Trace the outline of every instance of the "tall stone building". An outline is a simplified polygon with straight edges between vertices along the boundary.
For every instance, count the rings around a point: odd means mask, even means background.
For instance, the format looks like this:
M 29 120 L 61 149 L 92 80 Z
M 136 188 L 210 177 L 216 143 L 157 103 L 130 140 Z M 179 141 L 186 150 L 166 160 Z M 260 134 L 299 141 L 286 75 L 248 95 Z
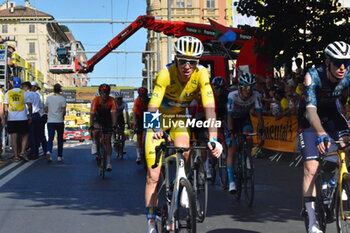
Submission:
M 223 25 L 228 25 L 227 0 L 147 0 L 147 14 L 161 18 L 163 20 L 168 20 L 168 2 L 170 2 L 171 10 L 171 21 L 183 21 L 187 22 L 209 24 L 208 18 L 212 19 Z M 146 50 L 157 52 L 158 44 L 160 49 L 160 62 L 157 64 L 157 53 L 150 55 L 150 69 L 151 77 L 154 78 L 159 70 L 168 63 L 167 46 L 167 36 L 160 32 L 160 38 L 158 42 L 156 31 L 148 31 Z M 147 62 L 146 55 L 143 55 L 145 66 L 147 68 Z M 143 69 L 143 76 L 146 76 L 147 69 Z M 172 37 L 172 51 L 173 49 L 173 43 L 177 40 Z M 144 79 L 144 85 L 147 83 Z
M 60 43 L 67 43 L 76 40 L 68 27 L 53 22 L 47 23 L 48 22 L 42 23 L 37 21 L 55 20 L 53 16 L 49 14 L 40 11 L 31 6 L 28 0 L 25 1 L 25 6 L 16 6 L 16 2 L 7 0 L 0 6 L 0 34 L 3 38 L 9 36 L 14 38 L 14 41 L 9 42 L 16 46 L 16 53 L 41 72 L 44 76 L 44 83 L 46 88 L 57 83 L 61 83 L 64 87 L 81 86 L 87 86 L 89 79 L 87 75 L 83 74 L 76 75 L 74 74 L 53 74 L 49 72 L 49 42 Z M 82 62 L 87 60 L 85 55 L 81 53 L 78 59 Z M 80 49 L 84 49 L 80 42 Z

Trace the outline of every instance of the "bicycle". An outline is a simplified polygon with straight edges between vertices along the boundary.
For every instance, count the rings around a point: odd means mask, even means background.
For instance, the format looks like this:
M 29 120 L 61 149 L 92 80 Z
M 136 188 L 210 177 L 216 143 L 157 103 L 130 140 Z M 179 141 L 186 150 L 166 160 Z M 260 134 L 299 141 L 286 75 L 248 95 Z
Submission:
M 190 157 L 190 165 L 191 169 L 188 175 L 188 179 L 189 179 L 192 185 L 194 192 L 196 202 L 197 220 L 199 222 L 203 222 L 206 216 L 207 211 L 208 191 L 208 182 L 206 174 L 205 161 L 202 155 L 202 150 L 198 149 L 192 149 Z M 198 140 L 191 140 L 192 146 L 200 145 L 202 141 Z
M 107 130 L 109 129 L 103 128 L 98 128 L 100 134 L 102 134 L 102 135 L 97 142 L 97 154 L 96 159 L 97 165 L 99 169 L 99 174 L 102 179 L 106 178 L 105 177 L 105 173 L 107 164 L 107 150 L 105 144 L 105 134 L 102 132 Z
M 345 141 L 339 140 L 337 141 L 331 140 L 332 143 L 336 144 L 338 148 L 336 151 L 325 154 L 321 154 L 317 159 L 319 165 L 315 175 L 315 184 L 316 192 L 315 209 L 316 219 L 321 230 L 325 233 L 327 224 L 335 221 L 336 219 L 337 232 L 342 233 L 350 232 L 350 201 L 348 197 L 350 197 L 350 175 L 347 168 L 346 161 L 346 156 L 344 150 L 350 145 L 350 141 Z M 334 162 L 334 168 L 332 172 L 327 174 L 325 167 L 330 157 L 336 155 L 338 162 Z M 323 182 L 330 180 L 330 176 L 336 179 L 335 186 L 328 189 L 326 193 L 322 190 Z M 307 233 L 309 221 L 307 213 L 303 199 L 302 205 L 303 203 L 302 215 L 304 219 L 305 227 Z M 324 144 L 328 145 L 328 140 L 325 139 Z M 340 143 L 346 143 L 343 148 Z M 324 203 L 324 199 L 329 200 L 329 202 Z
M 242 191 L 244 189 L 245 200 L 248 206 L 251 207 L 254 201 L 255 183 L 254 164 L 253 159 L 250 148 L 248 144 L 247 137 L 252 136 L 256 136 L 256 133 L 252 133 L 246 134 L 240 133 L 236 135 L 236 139 L 238 148 L 238 154 L 235 158 L 234 167 L 235 173 L 236 191 L 235 196 L 237 200 L 240 200 Z
M 116 158 L 122 160 L 123 160 L 124 149 L 124 145 L 123 130 L 120 124 L 118 124 L 117 127 L 117 132 L 115 134 L 114 146 L 116 153 Z
M 222 145 L 223 149 L 221 156 L 217 158 L 211 156 L 209 159 L 209 165 L 211 173 L 212 176 L 211 181 L 213 185 L 216 183 L 216 175 L 218 172 L 219 176 L 219 181 L 221 186 L 223 190 L 227 189 L 228 183 L 227 161 L 227 155 L 228 153 L 225 139 L 218 137 L 218 142 Z
M 171 232 L 169 231 L 182 232 L 183 229 L 187 232 L 196 233 L 196 205 L 193 187 L 187 177 L 185 171 L 185 167 L 184 152 L 195 149 L 199 150 L 208 148 L 204 146 L 192 146 L 188 148 L 176 147 L 166 139 L 160 145 L 156 147 L 156 157 L 155 164 L 151 166 L 154 170 L 159 164 L 160 158 L 163 154 L 161 175 L 159 184 L 158 185 L 158 195 L 161 208 L 157 212 L 156 220 L 158 232 Z M 170 180 L 169 163 L 174 160 L 175 159 L 176 170 L 174 182 Z M 175 149 L 176 153 L 172 153 Z M 164 200 L 160 198 L 164 196 Z M 187 203 L 183 200 L 188 200 Z M 187 199 L 184 195 L 187 195 Z

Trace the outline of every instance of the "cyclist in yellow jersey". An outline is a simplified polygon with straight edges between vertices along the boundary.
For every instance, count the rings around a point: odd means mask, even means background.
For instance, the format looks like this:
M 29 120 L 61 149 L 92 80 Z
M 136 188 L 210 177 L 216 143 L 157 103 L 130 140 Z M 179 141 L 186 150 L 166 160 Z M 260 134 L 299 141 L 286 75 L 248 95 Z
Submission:
M 156 80 L 155 87 L 150 101 L 148 107 L 148 111 L 153 112 L 160 111 L 162 122 L 167 122 L 167 124 L 162 124 L 160 129 L 147 129 L 145 137 L 145 153 L 148 169 L 145 193 L 145 198 L 147 214 L 148 230 L 149 233 L 156 233 L 155 222 L 155 215 L 158 198 L 156 188 L 160 173 L 161 166 L 154 169 L 151 168 L 155 161 L 155 147 L 160 144 L 165 130 L 170 130 L 170 138 L 167 140 L 173 140 L 176 147 L 189 147 L 189 141 L 190 137 L 189 130 L 186 126 L 186 110 L 192 100 L 196 97 L 200 90 L 202 94 L 202 100 L 206 115 L 206 119 L 216 120 L 214 97 L 210 83 L 208 70 L 204 67 L 198 64 L 204 49 L 201 41 L 196 38 L 189 36 L 182 36 L 174 43 L 174 49 L 176 53 L 175 63 L 168 65 L 161 70 Z M 209 145 L 213 155 L 218 158 L 221 154 L 222 148 L 221 144 L 217 142 L 217 130 L 214 128 L 209 131 L 210 141 L 216 144 L 214 149 Z M 185 153 L 185 159 L 188 159 L 189 153 Z

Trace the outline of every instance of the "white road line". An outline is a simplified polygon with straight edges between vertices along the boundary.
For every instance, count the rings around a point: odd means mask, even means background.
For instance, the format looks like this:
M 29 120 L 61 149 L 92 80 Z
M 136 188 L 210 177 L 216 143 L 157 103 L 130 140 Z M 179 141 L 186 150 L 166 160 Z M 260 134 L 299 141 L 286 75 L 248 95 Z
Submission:
M 7 166 L 0 170 L 0 176 L 5 173 L 9 170 L 16 166 L 17 164 L 18 166 L 18 162 L 13 162 L 13 163 Z
M 4 185 L 9 181 L 15 177 L 21 172 L 23 171 L 37 161 L 39 160 L 32 160 L 24 164 L 6 176 L 2 179 L 0 181 L 0 188 Z

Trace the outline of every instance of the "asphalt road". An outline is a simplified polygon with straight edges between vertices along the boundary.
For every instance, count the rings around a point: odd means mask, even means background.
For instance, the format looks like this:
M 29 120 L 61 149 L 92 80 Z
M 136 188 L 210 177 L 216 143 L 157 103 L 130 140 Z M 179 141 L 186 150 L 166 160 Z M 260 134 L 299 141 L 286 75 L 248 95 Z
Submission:
M 47 163 L 43 158 L 26 163 L 14 163 L 0 168 L 0 233 L 7 233 L 90 233 L 128 232 L 132 233 L 145 232 L 147 228 L 144 203 L 145 174 L 141 166 L 135 164 L 135 143 L 129 141 L 126 148 L 127 154 L 124 161 L 112 159 L 113 171 L 106 174 L 106 179 L 101 181 L 95 161 L 90 154 L 90 145 L 86 143 L 65 143 L 64 154 L 64 162 L 57 163 L 55 151 L 52 163 Z M 197 225 L 197 232 L 216 233 L 278 233 L 282 232 L 293 233 L 305 232 L 303 222 L 300 216 L 301 204 L 301 185 L 302 171 L 301 167 L 289 167 L 290 158 L 283 158 L 278 162 L 272 162 L 266 159 L 255 159 L 256 169 L 256 197 L 252 208 L 248 208 L 245 203 L 236 201 L 234 197 L 221 189 L 218 185 L 209 185 L 209 202 L 207 218 L 204 222 Z M 336 232 L 334 223 L 328 226 L 327 232 Z

